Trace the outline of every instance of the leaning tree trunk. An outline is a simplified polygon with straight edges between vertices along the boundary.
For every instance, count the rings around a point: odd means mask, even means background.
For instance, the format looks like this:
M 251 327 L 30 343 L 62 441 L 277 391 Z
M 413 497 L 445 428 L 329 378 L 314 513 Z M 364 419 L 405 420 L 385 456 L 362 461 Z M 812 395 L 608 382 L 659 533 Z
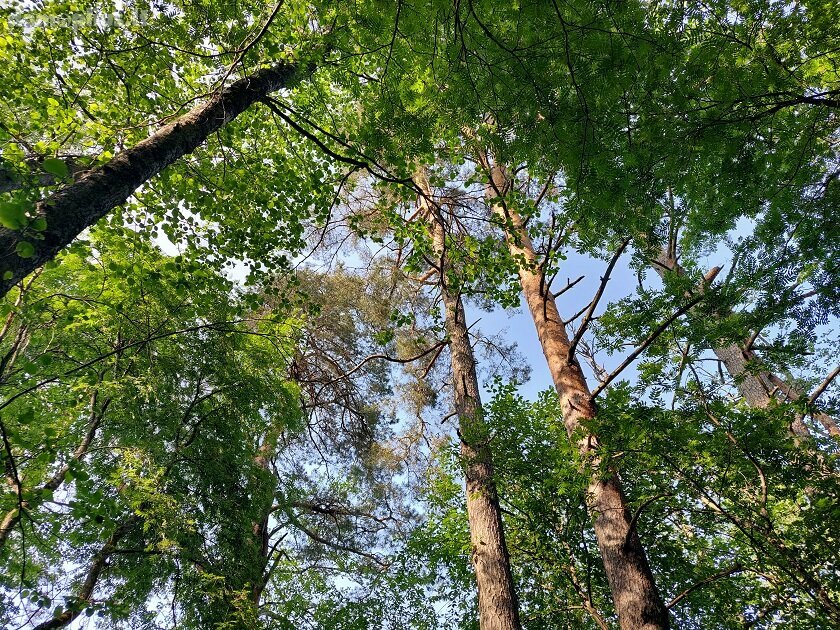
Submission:
M 109 560 L 117 550 L 117 544 L 141 521 L 137 516 L 131 516 L 125 521 L 118 525 L 107 540 L 94 555 L 86 573 L 83 581 L 75 595 L 74 605 L 64 610 L 59 614 L 46 621 L 35 626 L 35 630 L 52 630 L 66 627 L 78 618 L 89 604 L 93 603 L 93 594 L 102 573 L 107 570 Z
M 501 218 L 505 227 L 507 245 L 513 258 L 522 262 L 519 267 L 520 283 L 537 331 L 559 399 L 564 422 L 568 435 L 577 445 L 582 458 L 593 472 L 587 491 L 587 506 L 594 519 L 594 529 L 621 628 L 627 630 L 646 630 L 669 628 L 668 612 L 660 596 L 628 506 L 619 476 L 597 456 L 597 437 L 584 427 L 584 422 L 595 417 L 596 411 L 585 377 L 575 356 L 570 356 L 571 343 L 553 296 L 539 271 L 534 250 L 523 221 L 512 209 L 499 202 L 493 202 L 493 212 Z M 502 167 L 493 164 L 484 156 L 483 165 L 489 172 L 491 180 L 485 194 L 489 200 L 502 198 L 510 189 L 510 181 Z
M 520 628 L 517 599 L 513 583 L 498 497 L 494 481 L 488 429 L 484 422 L 474 356 L 468 334 L 464 308 L 459 292 L 450 285 L 447 278 L 446 230 L 443 217 L 432 201 L 431 189 L 423 173 L 416 177 L 423 194 L 419 202 L 430 226 L 440 279 L 440 284 L 445 310 L 445 325 L 449 336 L 455 408 L 459 419 L 459 435 L 461 442 L 461 455 L 465 463 L 467 509 L 471 542 L 471 560 L 476 574 L 480 629 L 485 630 L 511 630 Z
M 711 349 L 735 381 L 738 391 L 749 406 L 762 409 L 769 407 L 773 398 L 772 392 L 778 391 L 791 400 L 796 400 L 802 397 L 803 393 L 783 379 L 765 369 L 749 369 L 749 365 L 763 367 L 760 358 L 750 349 L 738 343 L 719 343 L 709 342 Z M 684 272 L 674 255 L 664 249 L 653 265 L 657 273 L 663 277 L 668 271 L 682 276 Z M 823 412 L 816 412 L 812 415 L 819 421 L 830 435 L 836 438 L 840 436 L 840 430 L 834 418 Z M 811 434 L 801 415 L 797 415 L 790 425 L 790 430 L 795 439 L 810 438 Z
M 47 227 L 30 238 L 21 230 L 0 228 L 0 297 L 29 273 L 55 256 L 84 230 L 124 202 L 144 183 L 183 156 L 195 150 L 213 133 L 228 123 L 265 96 L 291 84 L 297 67 L 286 63 L 280 63 L 239 80 L 213 95 L 210 99 L 174 121 L 162 127 L 146 139 L 118 154 L 107 163 L 87 172 L 36 205 L 32 219 L 43 218 Z M 26 241 L 35 251 L 26 252 L 29 247 L 18 248 Z M 24 259 L 18 252 L 29 254 Z

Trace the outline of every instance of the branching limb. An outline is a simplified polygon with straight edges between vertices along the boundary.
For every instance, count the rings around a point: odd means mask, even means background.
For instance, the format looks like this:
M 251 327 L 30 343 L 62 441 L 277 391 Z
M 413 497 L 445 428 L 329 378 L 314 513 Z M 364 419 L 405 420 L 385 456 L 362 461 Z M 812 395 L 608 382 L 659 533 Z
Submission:
M 576 348 L 587 329 L 590 323 L 595 310 L 601 298 L 610 279 L 613 270 L 618 260 L 630 242 L 629 238 L 624 240 L 610 261 L 604 275 L 601 279 L 599 287 L 585 314 L 582 322 L 570 344 L 568 351 L 567 362 L 570 364 L 574 360 Z
M 697 295 L 679 309 L 670 317 L 658 327 L 630 354 L 620 366 L 606 377 L 602 383 L 592 392 L 592 399 L 598 396 L 607 386 L 613 380 L 625 369 L 657 339 L 674 321 L 687 312 L 703 299 L 703 295 Z

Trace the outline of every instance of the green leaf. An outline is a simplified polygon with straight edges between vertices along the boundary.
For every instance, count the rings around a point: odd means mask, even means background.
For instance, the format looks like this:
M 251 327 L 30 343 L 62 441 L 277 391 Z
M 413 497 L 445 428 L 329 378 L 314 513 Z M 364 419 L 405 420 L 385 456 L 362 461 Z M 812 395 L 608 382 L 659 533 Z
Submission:
M 0 224 L 9 229 L 18 229 L 23 226 L 25 219 L 25 205 L 19 202 L 0 202 Z
M 35 248 L 33 244 L 27 241 L 21 241 L 16 244 L 15 250 L 18 256 L 25 259 L 31 258 L 35 253 Z
M 47 172 L 54 175 L 59 178 L 64 178 L 68 176 L 68 168 L 64 161 L 54 158 L 45 158 L 41 165 L 42 169 Z

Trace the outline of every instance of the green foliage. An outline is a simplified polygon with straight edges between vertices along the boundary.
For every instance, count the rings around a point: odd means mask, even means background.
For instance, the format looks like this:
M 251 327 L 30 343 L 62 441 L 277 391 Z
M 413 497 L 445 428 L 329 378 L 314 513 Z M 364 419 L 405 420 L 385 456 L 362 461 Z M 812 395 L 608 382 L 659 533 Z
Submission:
M 837 444 L 814 420 L 820 413 L 837 416 L 837 383 L 824 377 L 837 364 L 838 270 L 838 8 L 825 0 L 676 2 L 520 1 L 189 2 L 14 0 L 0 8 L 0 227 L 19 234 L 14 256 L 32 258 L 48 227 L 37 205 L 108 162 L 235 78 L 283 59 L 299 65 L 296 85 L 249 109 L 189 155 L 168 167 L 69 249 L 10 292 L 0 306 L 0 405 L 5 483 L 0 494 L 2 624 L 86 615 L 103 627 L 475 628 L 476 606 L 460 465 L 449 427 L 433 419 L 450 411 L 437 359 L 443 334 L 435 280 L 489 309 L 519 307 L 518 269 L 571 276 L 583 254 L 602 261 L 626 241 L 639 286 L 601 301 L 577 352 L 601 378 L 600 358 L 612 364 L 639 347 L 639 360 L 604 390 L 593 425 L 605 461 L 620 473 L 660 589 L 679 628 L 833 627 L 840 623 L 840 585 L 837 580 Z M 588 474 L 565 433 L 554 394 L 531 401 L 498 380 L 485 415 L 525 627 L 607 627 L 617 622 L 585 507 Z M 447 229 L 443 241 L 449 265 L 440 279 L 429 224 L 417 215 L 416 170 L 426 168 Z M 489 209 L 495 202 L 517 210 L 538 253 L 536 262 L 514 257 L 500 237 L 512 226 Z M 750 408 L 739 390 L 745 377 L 779 375 L 766 408 Z M 483 155 L 507 169 L 514 186 L 499 198 L 488 189 Z M 713 353 L 729 346 L 749 351 L 742 374 L 724 374 Z M 800 417 L 815 437 L 793 441 L 788 428 Z M 664 248 L 679 270 L 649 273 Z M 725 268 L 716 279 L 702 279 L 714 264 Z M 85 577 L 97 571 L 93 592 L 84 592 Z
M 238 608 L 234 594 L 261 577 L 250 523 L 260 521 L 264 503 L 272 504 L 273 485 L 261 480 L 262 470 L 255 462 L 255 445 L 267 435 L 301 430 L 296 388 L 287 384 L 282 347 L 292 344 L 291 329 L 280 320 L 247 318 L 229 292 L 229 283 L 203 268 L 177 264 L 125 233 L 113 236 L 111 231 L 98 235 L 92 244 L 77 243 L 56 268 L 44 271 L 18 301 L 11 299 L 5 340 L 3 428 L 14 459 L 22 490 L 6 492 L 0 502 L 4 516 L 24 508 L 4 546 L 3 588 L 26 587 L 72 609 L 75 595 L 49 567 L 57 562 L 71 563 L 73 573 L 88 571 L 89 552 L 122 528 L 122 544 L 135 551 L 110 558 L 97 615 L 143 618 L 144 601 L 176 575 L 182 587 L 174 594 L 185 613 L 204 626 Z M 10 599 L 4 619 L 33 608 L 22 600 Z M 194 590 L 192 583 L 218 586 Z

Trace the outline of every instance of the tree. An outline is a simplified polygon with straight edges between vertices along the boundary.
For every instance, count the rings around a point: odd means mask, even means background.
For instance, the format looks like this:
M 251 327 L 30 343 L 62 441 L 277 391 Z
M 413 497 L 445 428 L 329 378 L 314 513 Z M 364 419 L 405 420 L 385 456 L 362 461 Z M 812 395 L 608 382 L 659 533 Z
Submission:
M 86 612 L 115 627 L 423 627 L 492 625 L 494 600 L 507 627 L 705 627 L 833 627 L 840 620 L 833 523 L 836 519 L 837 315 L 837 20 L 827 3 L 717 2 L 397 2 L 157 3 L 86 0 L 0 8 L 0 233 L 4 299 L 0 335 L 0 422 L 5 483 L 0 499 L 3 621 L 61 628 Z M 510 348 L 526 338 L 524 328 L 499 345 L 485 334 L 484 318 L 467 330 L 464 306 L 492 312 L 524 306 L 535 322 L 555 389 L 525 401 Z M 453 402 L 461 424 L 457 442 L 447 415 Z M 446 395 L 446 367 L 454 368 L 453 401 Z M 415 179 L 417 164 L 426 164 L 429 182 Z M 502 361 L 482 361 L 481 347 Z
M 474 355 L 469 337 L 464 306 L 457 284 L 453 282 L 447 251 L 453 246 L 452 241 L 447 245 L 447 231 L 444 218 L 424 170 L 417 175 L 418 186 L 422 192 L 419 205 L 432 237 L 432 252 L 441 290 L 446 328 L 449 338 L 455 411 L 459 421 L 458 432 L 465 471 L 467 512 L 470 526 L 471 558 L 475 571 L 478 590 L 479 623 L 481 628 L 521 628 L 515 586 L 513 581 L 498 496 L 493 477 L 492 451 L 489 442 L 490 436 L 484 421 Z

